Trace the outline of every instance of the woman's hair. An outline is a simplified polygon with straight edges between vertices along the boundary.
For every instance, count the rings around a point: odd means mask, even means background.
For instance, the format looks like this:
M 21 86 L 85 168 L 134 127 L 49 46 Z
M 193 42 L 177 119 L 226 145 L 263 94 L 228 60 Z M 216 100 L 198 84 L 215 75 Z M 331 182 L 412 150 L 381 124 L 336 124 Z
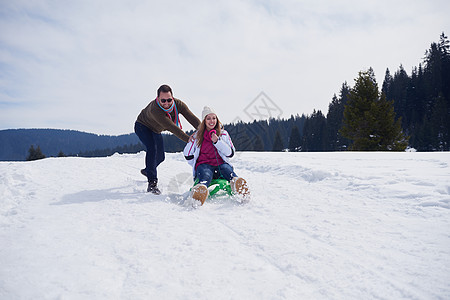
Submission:
M 197 135 L 197 146 L 201 146 L 204 139 L 204 133 L 206 129 L 206 125 L 205 122 L 206 118 L 205 118 L 198 127 L 196 135 Z M 217 136 L 220 136 L 222 128 L 223 128 L 222 124 L 219 120 L 219 119 L 216 114 L 216 116 L 217 122 L 215 127 L 214 128 L 216 131 Z

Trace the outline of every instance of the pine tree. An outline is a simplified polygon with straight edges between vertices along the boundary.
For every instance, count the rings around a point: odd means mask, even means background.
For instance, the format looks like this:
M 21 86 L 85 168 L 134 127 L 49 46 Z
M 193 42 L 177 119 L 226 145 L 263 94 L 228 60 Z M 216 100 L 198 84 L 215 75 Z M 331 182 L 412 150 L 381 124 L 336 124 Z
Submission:
M 278 152 L 283 150 L 284 148 L 284 147 L 281 136 L 280 132 L 277 130 L 276 132 L 272 151 L 278 151 Z
M 401 119 L 395 120 L 395 114 L 393 105 L 393 101 L 387 101 L 383 92 L 380 97 L 373 70 L 370 68 L 368 71 L 360 72 L 358 77 L 355 81 L 355 87 L 350 91 L 349 100 L 344 111 L 344 125 L 341 130 L 342 135 L 352 140 L 351 150 L 362 151 L 384 151 L 388 150 L 401 151 L 406 149 L 408 139 L 403 133 L 401 127 Z
M 233 127 L 234 126 L 229 126 L 227 131 L 228 131 L 233 138 L 233 142 L 236 148 L 236 150 L 241 151 L 251 151 L 253 147 L 252 142 L 252 141 L 247 133 L 248 129 L 248 125 L 242 124 L 244 123 L 239 122 Z
M 386 95 L 390 95 L 391 93 L 391 89 L 393 85 L 393 77 L 391 76 L 389 68 L 387 68 L 385 74 L 385 76 L 382 87 L 382 93 L 383 91 Z
M 289 140 L 289 145 L 288 147 L 290 152 L 300 151 L 301 149 L 301 139 L 300 132 L 297 126 L 293 126 L 291 130 L 291 132 Z
M 347 82 L 343 83 L 341 88 L 339 98 L 335 94 L 329 106 L 328 111 L 326 118 L 328 146 L 329 150 L 336 151 L 340 150 L 345 149 L 350 142 L 342 136 L 339 131 L 342 127 L 343 123 L 343 114 L 345 105 L 347 102 L 350 89 Z
M 447 36 L 446 36 L 443 31 L 440 37 L 439 48 L 441 53 L 442 65 L 442 77 L 444 84 L 442 92 L 444 97 L 449 104 L 450 100 L 450 47 L 450 42 Z
M 372 113 L 375 126 L 373 132 L 379 134 L 372 139 L 374 149 L 378 151 L 404 151 L 408 145 L 408 137 L 403 134 L 401 126 L 401 117 L 395 120 L 396 116 L 394 109 L 393 101 L 387 101 L 383 92 L 378 102 L 377 101 L 372 103 Z
M 30 161 L 42 159 L 47 158 L 43 154 L 40 148 L 40 146 L 37 146 L 36 150 L 32 144 L 28 151 L 29 153 L 29 154 L 26 159 L 28 161 Z
M 450 147 L 450 113 L 447 102 L 441 93 L 434 106 L 432 115 L 431 120 L 431 130 L 430 137 L 432 140 L 433 150 L 448 151 Z
M 320 110 L 316 111 L 314 110 L 312 115 L 307 118 L 303 129 L 302 146 L 302 151 L 306 152 L 313 151 L 327 151 L 329 143 L 327 133 L 327 121 L 325 117 Z
M 418 124 L 417 128 L 413 134 L 415 145 L 419 150 L 424 150 L 428 151 L 448 149 L 450 125 L 448 120 L 450 113 L 450 83 L 450 55 L 449 51 L 450 47 L 448 38 L 442 32 L 439 43 L 432 43 L 429 50 L 426 51 L 426 55 L 424 60 L 425 64 L 423 75 L 423 108 L 422 123 Z
M 251 150 L 256 151 L 264 151 L 264 145 L 262 140 L 260 136 L 261 135 L 257 135 L 255 138 L 253 145 L 253 149 Z

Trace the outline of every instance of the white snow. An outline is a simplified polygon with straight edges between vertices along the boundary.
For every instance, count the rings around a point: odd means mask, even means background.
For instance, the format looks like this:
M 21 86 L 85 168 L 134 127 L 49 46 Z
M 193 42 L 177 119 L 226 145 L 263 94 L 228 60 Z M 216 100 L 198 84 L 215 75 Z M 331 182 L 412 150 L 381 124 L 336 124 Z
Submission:
M 392 153 L 247 153 L 237 153 L 234 163 L 236 172 L 248 180 L 252 193 L 251 202 L 242 205 L 227 197 L 207 201 L 204 206 L 194 209 L 182 205 L 183 195 L 192 185 L 191 170 L 181 153 L 168 154 L 159 171 L 163 196 L 146 194 L 146 180 L 138 171 L 143 167 L 145 152 L 134 155 L 116 155 L 106 158 L 52 158 L 31 162 L 0 162 L 0 299 L 375 299 L 450 299 L 450 153 L 426 153 L 414 152 Z

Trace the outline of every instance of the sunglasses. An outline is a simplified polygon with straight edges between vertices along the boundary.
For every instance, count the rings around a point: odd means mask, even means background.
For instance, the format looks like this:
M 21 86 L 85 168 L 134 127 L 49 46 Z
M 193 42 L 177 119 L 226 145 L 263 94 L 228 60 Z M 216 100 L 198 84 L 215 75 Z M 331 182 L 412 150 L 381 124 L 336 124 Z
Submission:
M 160 99 L 161 104 L 162 103 L 164 103 L 168 102 L 169 103 L 173 101 L 173 99 L 171 98 L 167 99 Z

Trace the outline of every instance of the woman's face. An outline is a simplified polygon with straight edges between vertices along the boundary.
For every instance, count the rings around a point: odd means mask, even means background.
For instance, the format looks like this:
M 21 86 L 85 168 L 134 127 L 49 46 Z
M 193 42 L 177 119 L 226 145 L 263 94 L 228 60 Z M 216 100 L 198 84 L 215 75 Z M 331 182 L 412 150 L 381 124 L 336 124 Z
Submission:
M 215 127 L 217 123 L 217 116 L 214 114 L 208 114 L 205 119 L 205 120 L 206 129 L 209 131 Z

